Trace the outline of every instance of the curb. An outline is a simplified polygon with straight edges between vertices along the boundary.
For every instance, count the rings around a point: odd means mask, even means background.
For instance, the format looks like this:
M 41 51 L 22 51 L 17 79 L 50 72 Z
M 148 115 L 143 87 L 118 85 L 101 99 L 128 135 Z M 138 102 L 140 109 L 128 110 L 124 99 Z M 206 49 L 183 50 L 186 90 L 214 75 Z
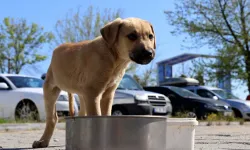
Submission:
M 45 123 L 22 123 L 18 124 L 0 124 L 0 132 L 18 131 L 31 130 L 43 130 L 45 127 Z M 203 122 L 203 121 L 198 123 L 198 126 L 243 126 L 239 123 L 241 122 L 231 122 L 229 123 L 225 121 L 219 122 L 218 121 L 212 122 L 209 125 L 207 121 Z M 56 129 L 63 130 L 65 130 L 65 122 L 61 122 L 63 123 L 57 123 L 56 125 Z M 250 122 L 244 122 L 243 125 L 249 125 L 250 127 Z

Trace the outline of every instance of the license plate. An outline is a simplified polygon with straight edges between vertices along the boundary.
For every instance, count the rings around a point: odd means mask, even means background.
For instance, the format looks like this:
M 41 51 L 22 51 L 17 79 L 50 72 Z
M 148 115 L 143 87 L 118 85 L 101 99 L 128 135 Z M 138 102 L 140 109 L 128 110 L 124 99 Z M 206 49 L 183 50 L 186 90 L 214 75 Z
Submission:
M 157 113 L 166 113 L 167 111 L 166 107 L 156 107 L 155 109 L 154 107 L 154 112 Z
M 224 116 L 231 116 L 232 114 L 232 112 L 224 112 Z

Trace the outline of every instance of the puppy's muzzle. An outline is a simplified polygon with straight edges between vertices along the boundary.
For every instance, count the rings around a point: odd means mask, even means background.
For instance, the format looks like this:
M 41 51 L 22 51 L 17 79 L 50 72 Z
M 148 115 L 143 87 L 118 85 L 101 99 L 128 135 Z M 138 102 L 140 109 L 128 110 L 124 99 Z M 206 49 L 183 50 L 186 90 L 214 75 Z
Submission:
M 154 56 L 154 51 L 150 49 L 149 50 L 142 48 L 144 49 L 136 50 L 132 51 L 129 55 L 131 60 L 139 64 L 147 64 L 151 62 L 153 60 Z

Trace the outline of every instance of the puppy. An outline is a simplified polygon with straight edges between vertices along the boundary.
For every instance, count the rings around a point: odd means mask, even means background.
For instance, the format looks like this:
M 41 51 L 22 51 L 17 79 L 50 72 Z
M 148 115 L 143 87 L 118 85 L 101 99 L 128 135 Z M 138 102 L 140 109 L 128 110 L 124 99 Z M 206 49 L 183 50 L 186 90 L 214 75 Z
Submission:
M 79 116 L 92 116 L 111 115 L 111 110 L 115 91 L 123 76 L 128 65 L 133 61 L 139 64 L 144 65 L 149 63 L 155 58 L 156 41 L 153 26 L 148 21 L 137 18 L 128 18 L 124 19 L 118 18 L 113 21 L 105 25 L 100 31 L 101 35 L 93 40 L 83 41 L 76 43 L 66 43 L 59 46 L 53 51 L 51 62 L 47 72 L 43 87 L 44 93 L 44 99 L 46 114 L 46 126 L 43 134 L 39 141 L 34 141 L 32 148 L 43 148 L 48 146 L 58 119 L 55 106 L 57 98 L 61 90 L 69 92 L 70 103 L 72 100 L 71 92 L 78 94 L 80 101 L 80 107 Z M 70 108 L 72 116 L 72 108 Z

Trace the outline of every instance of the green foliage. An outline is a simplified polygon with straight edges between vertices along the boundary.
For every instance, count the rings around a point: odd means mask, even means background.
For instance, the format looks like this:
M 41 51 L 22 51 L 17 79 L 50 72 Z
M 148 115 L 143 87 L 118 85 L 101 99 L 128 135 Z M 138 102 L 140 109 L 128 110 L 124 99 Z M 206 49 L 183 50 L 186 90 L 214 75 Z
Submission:
M 40 55 L 38 51 L 40 49 L 41 49 L 43 44 L 48 43 L 54 38 L 53 34 L 49 32 L 44 32 L 42 27 L 34 23 L 33 23 L 29 25 L 25 19 L 4 18 L 3 22 L 0 25 L 0 52 L 1 50 L 0 57 L 0 72 L 16 73 L 18 74 L 25 65 L 40 62 L 46 59 L 46 56 Z
M 89 40 L 94 38 L 100 35 L 100 30 L 104 25 L 113 20 L 116 18 L 121 17 L 122 11 L 119 9 L 115 10 L 107 9 L 109 8 L 104 9 L 101 13 L 98 9 L 94 9 L 93 6 L 89 6 L 87 10 L 83 13 L 81 13 L 79 7 L 76 12 L 71 11 L 67 13 L 66 17 L 63 19 L 57 21 L 55 27 L 55 33 L 56 37 L 54 41 L 56 45 L 56 46 L 62 43 L 69 42 L 78 42 L 84 40 Z
M 187 40 L 190 39 L 193 41 L 192 47 L 201 47 L 207 45 L 216 50 L 219 56 L 220 66 L 215 62 L 206 64 L 206 66 L 210 66 L 210 70 L 220 69 L 224 70 L 215 76 L 219 77 L 229 73 L 236 79 L 239 79 L 247 82 L 249 90 L 250 92 L 250 22 L 250 1 L 242 0 L 176 0 L 175 7 L 174 11 L 165 11 L 169 24 L 173 26 L 172 34 L 175 35 L 185 34 L 189 36 L 185 38 L 184 43 L 188 43 Z M 214 74 L 214 71 L 207 71 L 203 75 L 203 77 L 206 73 L 210 72 L 209 75 Z M 212 79 L 217 79 L 210 76 L 208 76 Z M 197 72 L 201 75 L 201 71 Z
M 205 85 L 203 72 L 200 70 L 198 70 L 196 76 L 194 78 L 199 81 L 200 86 L 201 85 Z
M 249 24 L 246 23 L 250 21 L 249 15 L 250 3 L 249 1 L 237 0 L 239 1 L 229 0 L 217 0 L 213 1 L 209 0 L 188 0 L 190 1 L 182 0 L 176 0 L 175 7 L 175 11 L 165 11 L 169 24 L 175 27 L 172 33 L 175 35 L 186 33 L 194 39 L 195 39 L 194 44 L 202 44 L 198 46 L 201 46 L 207 44 L 214 47 L 226 43 L 236 44 L 240 42 L 239 39 L 243 39 L 249 37 L 249 33 L 243 36 L 243 30 L 249 31 Z M 241 10 L 242 8 L 245 14 L 241 14 Z M 243 20 L 240 19 L 244 16 Z M 245 27 L 243 29 L 244 23 Z
M 184 74 L 181 74 L 180 77 L 182 78 L 186 78 L 188 77 Z
M 193 61 L 193 65 L 194 65 L 193 69 L 190 69 L 196 74 L 196 78 L 203 78 L 203 80 L 205 80 L 203 77 L 208 75 L 208 79 L 206 79 L 207 82 L 215 82 L 217 78 L 218 79 L 221 79 L 227 75 L 231 74 L 231 79 L 236 80 L 247 81 L 247 75 L 244 67 L 245 63 L 240 50 L 237 46 L 224 46 L 224 48 L 222 49 L 218 49 L 216 53 L 217 58 L 215 59 L 210 59 L 207 61 L 201 60 L 203 61 Z

